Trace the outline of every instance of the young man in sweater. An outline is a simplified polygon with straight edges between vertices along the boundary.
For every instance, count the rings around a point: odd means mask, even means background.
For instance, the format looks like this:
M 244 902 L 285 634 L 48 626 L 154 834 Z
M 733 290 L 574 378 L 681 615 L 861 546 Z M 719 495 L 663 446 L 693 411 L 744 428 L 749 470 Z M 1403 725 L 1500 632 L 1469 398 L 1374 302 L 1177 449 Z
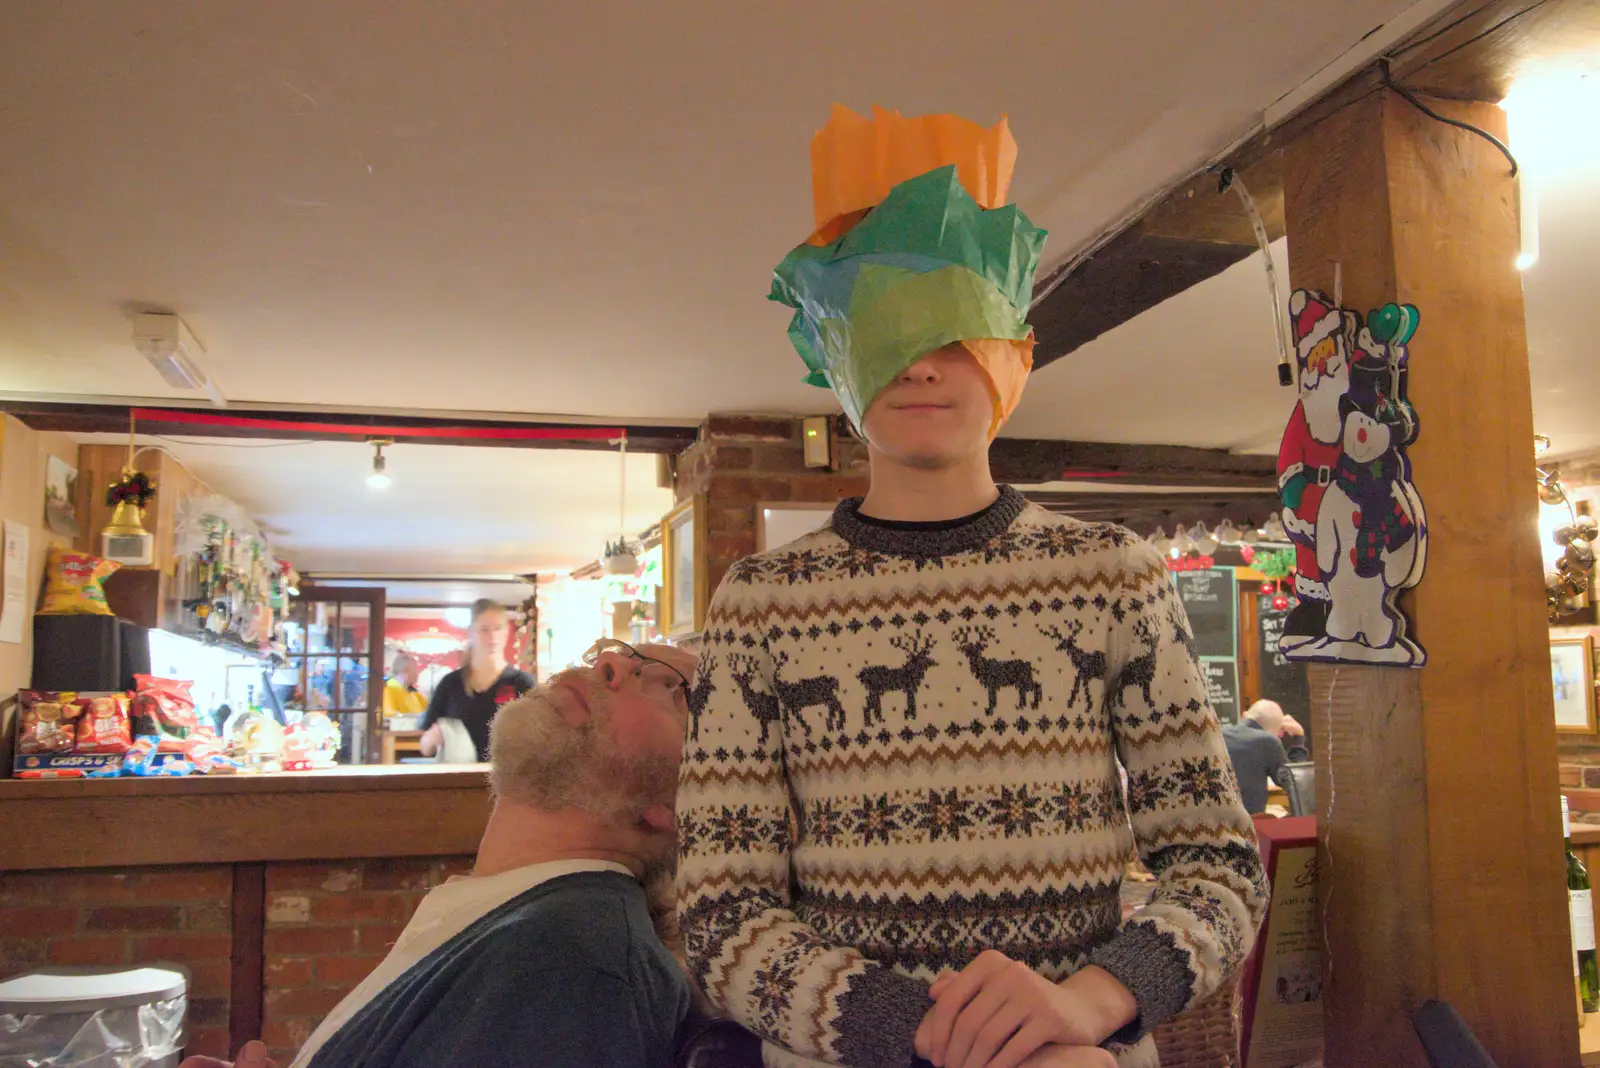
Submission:
M 839 110 L 813 145 L 818 231 L 778 267 L 774 297 L 798 309 L 789 332 L 816 380 L 831 386 L 869 447 L 871 482 L 866 498 L 842 502 L 827 529 L 736 564 L 719 589 L 706 619 L 678 801 L 680 920 L 693 973 L 711 998 L 763 1038 L 767 1065 L 845 1064 L 859 1068 L 906 1068 L 916 1055 L 944 1068 L 1114 1062 L 1126 1068 L 1156 1064 L 1150 1030 L 1225 982 L 1251 945 L 1265 902 L 1259 855 L 1192 647 L 1188 624 L 1160 555 L 1124 529 L 1055 516 L 991 480 L 986 447 L 1020 397 L 1034 344 L 1025 319 L 1042 234 L 1004 200 L 1016 149 L 1003 125 L 985 132 L 951 117 L 863 119 Z M 1149 904 L 1123 923 L 1118 888 L 1134 847 L 1158 880 Z

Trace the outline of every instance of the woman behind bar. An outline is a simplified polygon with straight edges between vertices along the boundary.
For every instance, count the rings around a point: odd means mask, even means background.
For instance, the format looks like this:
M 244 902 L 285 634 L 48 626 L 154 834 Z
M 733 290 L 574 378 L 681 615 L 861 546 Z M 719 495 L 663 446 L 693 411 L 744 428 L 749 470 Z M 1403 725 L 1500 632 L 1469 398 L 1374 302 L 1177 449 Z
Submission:
M 527 673 L 508 665 L 505 656 L 510 624 L 504 608 L 492 600 L 480 599 L 472 606 L 464 666 L 441 679 L 432 696 L 422 724 L 424 731 L 419 743 L 422 756 L 435 756 L 443 747 L 443 730 L 439 721 L 446 719 L 458 720 L 464 725 L 475 747 L 478 761 L 487 761 L 489 752 L 489 726 L 498 709 L 535 686 L 535 679 Z

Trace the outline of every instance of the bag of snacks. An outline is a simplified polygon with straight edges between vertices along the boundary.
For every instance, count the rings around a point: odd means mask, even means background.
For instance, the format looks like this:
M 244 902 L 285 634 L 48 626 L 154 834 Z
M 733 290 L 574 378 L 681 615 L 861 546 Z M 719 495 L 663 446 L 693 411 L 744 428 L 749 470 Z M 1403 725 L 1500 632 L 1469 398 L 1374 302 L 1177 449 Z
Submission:
M 122 770 L 124 774 L 134 774 L 153 757 L 157 749 L 158 739 L 150 736 L 137 737 L 124 758 Z
M 24 754 L 72 751 L 76 740 L 73 722 L 81 710 L 75 703 L 75 693 L 68 692 L 21 691 L 18 695 L 20 708 L 16 742 L 16 753 Z
M 194 766 L 181 754 L 158 751 L 158 747 L 164 743 L 158 738 L 151 736 L 142 736 L 135 740 L 128 754 L 122 759 L 121 774 L 127 776 L 158 777 L 182 776 L 191 774 Z
M 133 738 L 130 717 L 129 698 L 126 693 L 103 696 L 78 698 L 77 704 L 81 711 L 77 719 L 77 752 L 89 754 L 123 754 L 131 748 Z
M 162 679 L 146 675 L 135 675 L 136 689 L 132 708 L 133 732 L 138 737 L 155 737 L 161 752 L 183 752 L 187 742 L 199 725 L 193 700 L 189 692 L 191 681 Z
M 183 750 L 184 755 L 198 770 L 202 770 L 212 757 L 222 753 L 222 742 L 216 735 L 215 730 L 208 725 L 202 724 L 196 728 L 185 742 Z
M 120 755 L 101 755 L 70 753 L 30 754 L 18 759 L 14 768 L 14 777 L 22 779 L 71 779 L 116 777 L 120 772 L 123 759 Z
M 88 554 L 71 551 L 52 545 L 49 550 L 46 567 L 47 582 L 39 614 L 52 615 L 74 615 L 79 614 L 114 615 L 107 603 L 102 584 L 106 578 L 120 568 L 121 564 Z

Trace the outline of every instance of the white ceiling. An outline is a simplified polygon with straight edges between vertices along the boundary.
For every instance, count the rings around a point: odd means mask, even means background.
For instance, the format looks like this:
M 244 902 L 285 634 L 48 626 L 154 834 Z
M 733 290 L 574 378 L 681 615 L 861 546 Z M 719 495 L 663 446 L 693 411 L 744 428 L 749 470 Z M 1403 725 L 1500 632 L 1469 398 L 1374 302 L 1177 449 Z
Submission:
M 1013 195 L 1051 234 L 1051 264 L 1252 128 L 1263 110 L 1408 6 L 1407 0 L 1135 0 L 1014 3 L 982 13 L 953 0 L 667 5 L 390 2 L 234 4 L 181 0 L 114 5 L 87 0 L 20 0 L 0 5 L 0 112 L 9 148 L 0 155 L 0 392 L 202 399 L 170 391 L 129 344 L 133 310 L 177 310 L 208 349 L 207 365 L 234 401 L 694 421 L 714 410 L 828 411 L 832 398 L 799 382 L 801 366 L 783 336 L 787 310 L 763 301 L 772 265 L 811 227 L 807 141 L 834 101 L 1010 119 L 1022 148 Z M 397 446 L 389 452 L 396 486 L 379 499 L 361 481 L 371 456 L 362 445 L 320 444 L 267 449 L 172 445 L 201 476 L 260 515 L 295 562 L 311 570 L 422 575 L 503 574 L 581 565 L 616 528 L 616 457 L 597 453 Z M 1036 375 L 1008 435 L 1274 450 L 1290 400 L 1276 385 L 1270 310 L 1259 255 L 1122 326 Z M 1550 180 L 1542 196 L 1543 261 L 1526 278 L 1538 425 L 1562 454 L 1600 447 L 1590 399 L 1600 386 L 1594 280 L 1600 273 L 1599 153 Z M 630 469 L 629 528 L 655 521 L 671 504 L 646 456 Z
M 1278 386 L 1272 305 L 1261 254 L 1254 255 L 1129 321 L 1031 376 L 1021 404 L 1005 428 L 1005 436 L 1187 445 L 1274 453 L 1293 402 L 1292 392 Z M 1287 279 L 1287 244 L 1281 240 L 1273 246 L 1279 279 Z
M 1600 124 L 1591 112 L 1566 135 L 1582 151 L 1567 166 L 1551 168 L 1540 180 L 1539 208 L 1540 260 L 1523 276 L 1536 431 L 1552 438 L 1552 458 L 1600 450 L 1600 419 L 1595 418 L 1600 399 L 1600 238 Z
M 210 488 L 237 501 L 262 525 L 278 551 L 303 572 L 395 576 L 502 576 L 567 569 L 596 560 L 606 540 L 618 535 L 621 470 L 617 454 L 598 451 L 395 445 L 385 449 L 392 486 L 379 492 L 365 485 L 373 450 L 364 444 L 336 442 L 295 443 L 163 441 L 162 445 Z M 632 535 L 658 521 L 673 506 L 672 491 L 657 488 L 655 456 L 629 456 L 625 529 Z M 472 583 L 449 583 L 447 599 L 469 604 L 477 595 L 499 596 L 503 589 L 481 591 Z M 441 592 L 431 588 L 391 592 L 396 601 Z M 92 434 L 82 441 L 109 443 L 124 439 Z
M 834 101 L 1010 119 L 1023 149 L 1013 195 L 1053 234 L 1048 255 L 1055 260 L 1252 128 L 1264 109 L 1409 5 L 1403 0 L 1247 0 L 1012 3 L 982 12 L 955 1 L 664 4 L 372 3 L 23 0 L 0 6 L 0 91 L 10 146 L 0 157 L 0 373 L 6 390 L 153 396 L 169 392 L 129 344 L 130 308 L 175 309 L 191 324 L 224 391 L 237 400 L 696 419 L 709 410 L 818 409 L 827 397 L 799 383 L 801 366 L 784 338 L 785 310 L 764 301 L 773 264 L 811 228 L 807 141 Z M 1061 436 L 1083 435 L 1063 418 Z

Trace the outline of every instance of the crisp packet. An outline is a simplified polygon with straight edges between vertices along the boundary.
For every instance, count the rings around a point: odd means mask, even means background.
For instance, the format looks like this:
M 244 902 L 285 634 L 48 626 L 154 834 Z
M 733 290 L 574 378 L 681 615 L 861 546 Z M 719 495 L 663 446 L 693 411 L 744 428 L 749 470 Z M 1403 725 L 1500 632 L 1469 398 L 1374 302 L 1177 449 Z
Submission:
M 17 726 L 16 749 L 17 754 L 29 754 L 72 751 L 78 734 L 73 722 L 82 711 L 73 692 L 24 691 L 19 692 L 20 713 Z
M 212 775 L 230 775 L 242 773 L 245 769 L 244 763 L 219 753 L 208 756 L 204 760 L 195 762 L 194 769 L 196 773 Z
M 148 776 L 161 777 L 174 777 L 190 775 L 193 771 L 193 765 L 178 754 L 157 754 L 150 762 L 146 770 L 140 773 Z
M 47 583 L 38 613 L 42 615 L 72 615 L 77 614 L 114 615 L 107 603 L 102 584 L 106 578 L 121 567 L 120 563 L 84 553 L 75 552 L 52 545 L 48 552 L 46 571 Z
M 211 726 L 203 724 L 196 728 L 185 741 L 183 750 L 184 756 L 198 767 L 211 756 L 222 753 L 223 744 Z
M 76 751 L 80 753 L 103 754 L 119 754 L 128 752 L 132 741 L 128 695 L 123 693 L 102 696 L 79 697 L 76 702 L 81 711 L 77 718 Z
M 182 753 L 189 738 L 200 726 L 190 689 L 192 682 L 185 680 L 171 680 L 135 674 L 136 690 L 132 710 L 133 728 L 139 735 L 155 737 L 162 752 Z
M 148 775 L 147 767 L 152 761 L 159 745 L 159 739 L 153 736 L 142 736 L 136 738 L 123 759 L 121 773 L 125 775 Z
M 196 774 L 235 774 L 243 767 L 239 762 L 231 759 L 223 753 L 224 744 L 211 727 L 203 724 L 188 741 L 184 755 Z

